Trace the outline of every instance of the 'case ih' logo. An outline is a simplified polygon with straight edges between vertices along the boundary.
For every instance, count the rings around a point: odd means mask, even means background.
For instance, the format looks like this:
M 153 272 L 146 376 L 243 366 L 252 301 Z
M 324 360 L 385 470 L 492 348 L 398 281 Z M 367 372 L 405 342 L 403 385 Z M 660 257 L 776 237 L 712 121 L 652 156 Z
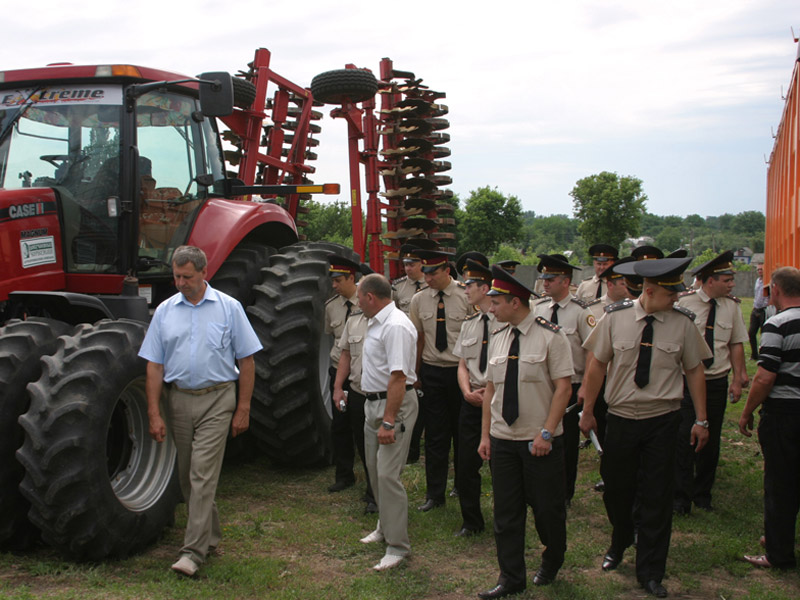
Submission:
M 56 202 L 50 201 L 41 201 L 37 202 L 32 202 L 21 204 L 14 204 L 0 210 L 0 222 L 11 220 L 35 217 L 57 212 L 57 206 Z

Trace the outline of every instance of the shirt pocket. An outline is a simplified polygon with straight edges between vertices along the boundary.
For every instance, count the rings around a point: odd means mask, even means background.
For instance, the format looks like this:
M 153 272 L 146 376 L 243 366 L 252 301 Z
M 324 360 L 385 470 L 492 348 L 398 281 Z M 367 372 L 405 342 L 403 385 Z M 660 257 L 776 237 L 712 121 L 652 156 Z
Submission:
M 461 345 L 463 358 L 465 359 L 478 358 L 482 344 L 483 343 L 475 337 L 462 339 Z
M 520 381 L 527 382 L 536 382 L 545 381 L 547 375 L 546 368 L 546 353 L 522 355 L 519 358 L 519 363 Z
M 652 364 L 656 367 L 662 367 L 669 368 L 680 364 L 681 358 L 681 352 L 682 347 L 680 344 L 672 342 L 656 341 L 653 343 L 654 349 Z
M 363 348 L 363 335 L 352 335 L 348 337 L 349 352 L 353 358 L 361 356 Z
M 640 346 L 639 342 L 624 340 L 617 340 L 612 343 L 614 351 L 614 356 L 613 360 L 620 365 L 626 365 L 628 366 L 635 363 L 638 358 L 638 350 Z
M 504 355 L 490 358 L 489 361 L 489 365 L 488 374 L 492 381 L 495 385 L 504 383 L 508 360 L 508 356 Z
M 732 332 L 732 322 L 726 321 L 716 320 L 714 334 L 715 346 L 727 346 L 730 340 Z
M 231 340 L 231 331 L 229 326 L 224 323 L 208 322 L 206 329 L 206 342 L 209 347 L 216 350 L 221 350 L 230 346 Z

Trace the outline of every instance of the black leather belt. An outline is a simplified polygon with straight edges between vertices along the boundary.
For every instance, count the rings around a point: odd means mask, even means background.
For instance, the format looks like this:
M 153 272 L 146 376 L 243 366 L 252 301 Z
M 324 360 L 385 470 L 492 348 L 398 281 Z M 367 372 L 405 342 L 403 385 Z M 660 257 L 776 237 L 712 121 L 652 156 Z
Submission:
M 378 392 L 374 393 L 365 393 L 364 396 L 368 401 L 375 401 L 385 399 L 387 398 L 387 392 Z M 409 390 L 413 389 L 413 385 L 405 385 L 405 391 L 409 391 Z
M 189 389 L 181 388 L 174 384 L 172 384 L 176 390 L 180 391 L 180 392 L 192 395 L 203 395 L 215 391 L 222 389 L 234 383 L 232 380 L 227 382 L 222 382 L 205 388 L 197 389 Z

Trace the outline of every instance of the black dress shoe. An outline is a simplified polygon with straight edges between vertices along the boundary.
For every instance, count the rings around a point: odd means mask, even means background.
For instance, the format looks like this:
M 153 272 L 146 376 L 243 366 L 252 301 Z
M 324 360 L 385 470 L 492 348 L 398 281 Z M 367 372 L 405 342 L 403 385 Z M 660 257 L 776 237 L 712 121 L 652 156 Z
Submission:
M 699 509 L 708 512 L 712 512 L 714 511 L 714 507 L 710 503 L 702 503 L 704 502 L 699 503 L 695 502 L 695 506 Z
M 623 552 L 618 552 L 611 548 L 610 547 L 603 558 L 602 567 L 601 567 L 603 571 L 608 571 L 615 570 L 621 561 L 623 556 Z
M 429 498 L 423 504 L 418 507 L 418 510 L 422 512 L 427 512 L 435 508 L 439 507 L 444 506 L 444 501 L 439 501 Z
M 673 514 L 680 516 L 689 516 L 691 513 L 691 507 L 683 504 L 675 503 L 673 506 Z
M 594 490 L 598 492 L 603 492 L 605 488 L 605 485 L 603 480 L 599 480 L 594 486 Z
M 371 514 L 378 513 L 379 511 L 377 504 L 374 502 L 368 502 L 365 507 L 365 514 Z
M 458 497 L 459 494 L 457 488 L 454 487 L 449 494 L 450 497 Z
M 551 584 L 554 580 L 556 576 L 557 572 L 553 572 L 547 569 L 543 568 L 539 568 L 533 578 L 534 585 L 539 586 L 543 586 Z
M 476 536 L 484 530 L 482 529 L 476 530 L 463 527 L 459 531 L 455 533 L 455 537 L 469 537 Z
M 350 487 L 354 486 L 355 481 L 336 480 L 332 485 L 328 487 L 328 492 L 333 493 L 339 492 Z
M 664 598 L 668 596 L 668 593 L 666 589 L 661 583 L 654 580 L 650 580 L 642 583 L 642 587 L 650 594 L 658 598 Z
M 501 598 L 512 595 L 519 594 L 525 590 L 525 586 L 516 587 L 512 587 L 501 584 L 497 584 L 494 588 L 477 594 L 480 599 L 487 600 Z

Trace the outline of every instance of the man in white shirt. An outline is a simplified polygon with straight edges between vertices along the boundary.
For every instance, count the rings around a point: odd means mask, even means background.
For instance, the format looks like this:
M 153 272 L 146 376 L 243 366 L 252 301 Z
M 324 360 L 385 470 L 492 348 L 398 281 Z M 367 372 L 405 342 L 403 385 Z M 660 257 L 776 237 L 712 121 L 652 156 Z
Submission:
M 365 397 L 365 449 L 368 472 L 379 511 L 379 519 L 376 529 L 361 540 L 364 544 L 385 541 L 387 545 L 385 555 L 373 569 L 380 571 L 396 567 L 410 552 L 408 533 L 408 500 L 400 476 L 405 463 L 412 433 L 418 412 L 417 396 L 414 390 L 417 337 L 416 329 L 409 319 L 392 301 L 392 289 L 387 279 L 380 274 L 370 274 L 361 281 L 358 288 L 359 305 L 368 321 L 362 361 L 362 387 Z

